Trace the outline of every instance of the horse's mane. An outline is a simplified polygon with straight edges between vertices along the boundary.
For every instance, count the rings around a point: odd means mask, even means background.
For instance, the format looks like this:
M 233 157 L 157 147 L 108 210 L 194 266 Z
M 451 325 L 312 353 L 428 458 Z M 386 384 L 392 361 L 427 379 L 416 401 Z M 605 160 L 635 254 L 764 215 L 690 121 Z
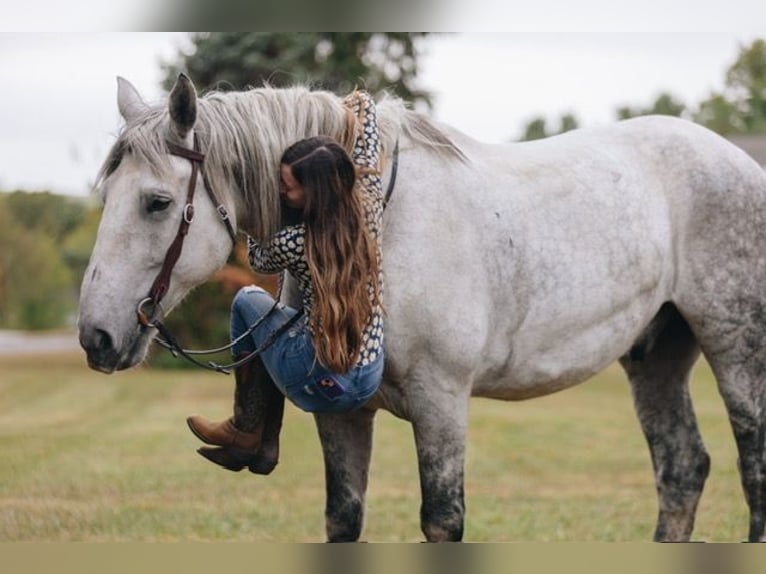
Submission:
M 263 87 L 240 92 L 212 92 L 199 99 L 196 130 L 201 150 L 207 154 L 204 167 L 207 179 L 213 188 L 221 191 L 236 187 L 242 195 L 246 210 L 239 218 L 238 225 L 261 242 L 277 231 L 280 221 L 279 184 L 279 161 L 284 150 L 297 140 L 316 135 L 328 135 L 342 141 L 346 140 L 351 119 L 340 97 L 326 91 L 313 91 L 303 86 L 288 88 Z M 97 187 L 116 169 L 128 149 L 147 162 L 156 173 L 161 173 L 169 167 L 167 144 L 169 115 L 165 106 L 150 109 L 124 126 L 99 173 Z M 386 94 L 377 105 L 378 119 L 383 157 L 389 155 L 395 144 L 402 137 L 443 155 L 464 159 L 464 155 L 447 134 L 427 117 L 408 109 L 401 99 Z

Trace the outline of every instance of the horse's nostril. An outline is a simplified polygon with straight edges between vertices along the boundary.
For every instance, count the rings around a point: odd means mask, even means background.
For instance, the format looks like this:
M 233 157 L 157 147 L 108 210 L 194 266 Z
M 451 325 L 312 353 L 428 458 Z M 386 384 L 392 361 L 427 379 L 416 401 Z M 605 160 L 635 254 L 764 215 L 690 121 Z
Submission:
M 114 345 L 114 338 L 105 330 L 95 328 L 93 329 L 82 329 L 80 339 L 81 345 L 86 352 L 89 366 L 97 370 L 108 373 L 115 370 L 118 360 L 118 355 Z
M 94 334 L 92 347 L 95 351 L 102 352 L 102 353 L 111 351 L 113 348 L 113 341 L 111 335 L 105 331 L 100 329 L 96 329 Z

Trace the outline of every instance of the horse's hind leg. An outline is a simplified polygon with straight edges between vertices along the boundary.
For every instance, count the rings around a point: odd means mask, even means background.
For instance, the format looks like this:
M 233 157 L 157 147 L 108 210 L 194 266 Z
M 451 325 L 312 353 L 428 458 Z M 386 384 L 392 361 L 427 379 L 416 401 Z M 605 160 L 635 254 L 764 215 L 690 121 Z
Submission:
M 353 542 L 358 540 L 363 526 L 366 493 L 372 446 L 374 411 L 362 409 L 348 414 L 316 414 L 315 418 L 324 455 L 326 490 L 326 509 L 325 513 L 327 538 L 329 542 Z
M 754 372 L 744 365 L 740 367 L 732 366 L 727 369 L 714 368 L 719 384 L 719 388 L 725 401 L 736 442 L 739 455 L 739 467 L 744 494 L 750 510 L 749 542 L 766 542 L 766 460 L 764 459 L 766 427 L 763 415 L 766 404 L 766 399 L 762 383 L 766 374 L 762 365 Z
M 654 537 L 654 541 L 688 541 L 692 533 L 697 505 L 709 470 L 709 458 L 700 436 L 689 393 L 688 385 L 691 369 L 699 354 L 699 347 L 687 323 L 672 305 L 666 304 L 648 330 L 652 336 L 641 341 L 642 348 L 633 350 L 620 361 L 629 378 L 636 411 L 651 452 L 659 503 L 659 513 Z
M 753 310 L 741 309 L 733 315 L 738 318 L 736 325 L 726 324 L 725 328 L 709 346 L 702 342 L 706 357 L 716 377 L 719 389 L 726 406 L 738 449 L 740 474 L 745 497 L 750 510 L 750 523 L 748 540 L 752 542 L 766 542 L 766 417 L 766 357 L 763 352 L 764 325 L 766 313 L 757 305 Z

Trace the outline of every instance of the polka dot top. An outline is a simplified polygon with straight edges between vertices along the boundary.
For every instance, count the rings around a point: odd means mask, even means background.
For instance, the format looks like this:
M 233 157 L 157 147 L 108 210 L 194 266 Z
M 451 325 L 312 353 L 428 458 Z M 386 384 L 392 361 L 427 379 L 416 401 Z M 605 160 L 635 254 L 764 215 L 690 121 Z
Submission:
M 356 136 L 351 153 L 352 159 L 357 166 L 372 169 L 362 171 L 356 184 L 362 195 L 366 222 L 369 231 L 376 241 L 379 261 L 381 256 L 383 201 L 382 183 L 379 170 L 380 142 L 374 100 L 367 92 L 356 91 L 346 97 L 343 102 L 356 116 Z M 304 223 L 282 227 L 265 245 L 259 245 L 252 238 L 248 239 L 250 264 L 256 270 L 263 273 L 275 273 L 286 269 L 293 275 L 299 286 L 307 316 L 311 313 L 314 297 L 310 274 L 304 251 L 306 231 Z M 383 324 L 382 309 L 377 305 L 363 334 L 362 347 L 357 365 L 366 365 L 373 362 L 382 351 L 383 337 Z M 383 279 L 382 272 L 379 281 L 381 299 L 383 294 Z

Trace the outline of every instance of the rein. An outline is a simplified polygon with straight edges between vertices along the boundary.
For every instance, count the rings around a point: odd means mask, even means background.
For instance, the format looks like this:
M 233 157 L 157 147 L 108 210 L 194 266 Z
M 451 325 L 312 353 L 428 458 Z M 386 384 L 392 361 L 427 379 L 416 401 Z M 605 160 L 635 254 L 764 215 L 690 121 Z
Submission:
M 270 346 L 305 314 L 303 308 L 268 336 L 262 345 L 241 359 L 224 365 L 211 361 L 204 363 L 195 358 L 196 356 L 216 354 L 230 349 L 250 335 L 278 306 L 282 288 L 283 274 L 280 277 L 277 296 L 273 305 L 266 314 L 254 323 L 241 335 L 227 345 L 218 348 L 206 350 L 189 350 L 182 347 L 162 321 L 154 316 L 161 307 L 160 303 L 168 291 L 172 272 L 181 254 L 184 242 L 194 217 L 194 198 L 198 176 L 201 172 L 205 188 L 234 245 L 236 241 L 236 233 L 232 225 L 228 210 L 218 198 L 207 179 L 202 168 L 205 156 L 199 149 L 198 138 L 194 134 L 194 149 L 182 147 L 170 141 L 166 142 L 170 154 L 189 160 L 192 167 L 182 218 L 176 236 L 167 251 L 162 266 L 149 291 L 148 296 L 140 301 L 136 310 L 138 324 L 145 328 L 155 328 L 162 337 L 153 339 L 156 343 L 169 351 L 176 357 L 182 357 L 199 367 L 226 374 L 232 369 L 252 361 Z M 397 139 L 393 153 L 391 172 L 389 182 L 383 200 L 384 210 L 393 192 L 398 169 L 399 151 L 399 140 Z M 144 309 L 151 305 L 150 313 Z

